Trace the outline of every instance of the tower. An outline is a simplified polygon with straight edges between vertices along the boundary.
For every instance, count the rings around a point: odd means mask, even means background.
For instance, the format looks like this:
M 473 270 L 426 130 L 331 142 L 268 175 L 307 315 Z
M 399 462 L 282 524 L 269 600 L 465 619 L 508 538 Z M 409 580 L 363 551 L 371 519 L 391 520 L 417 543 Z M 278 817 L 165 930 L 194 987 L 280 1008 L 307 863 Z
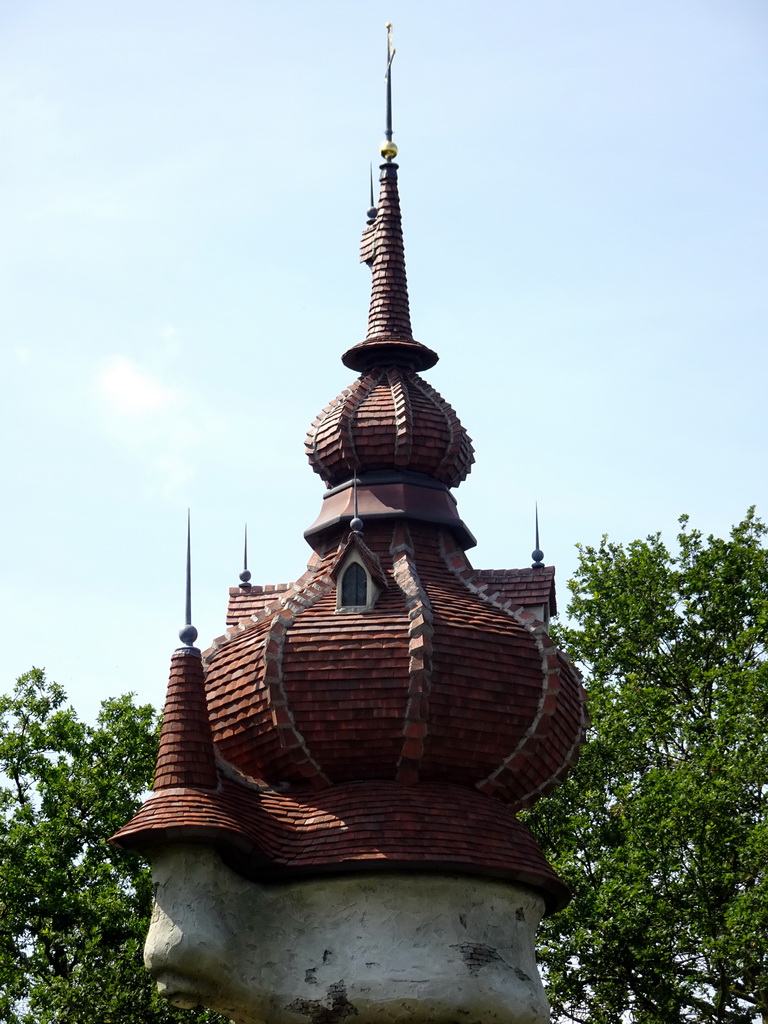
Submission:
M 569 894 L 515 814 L 558 784 L 577 757 L 587 723 L 579 675 L 546 635 L 546 621 L 554 606 L 554 570 L 544 565 L 537 545 L 535 565 L 526 570 L 474 570 L 465 553 L 475 543 L 452 494 L 473 466 L 473 446 L 456 413 L 422 375 L 438 361 L 436 352 L 414 339 L 411 327 L 391 107 L 390 46 L 387 83 L 387 138 L 382 147 L 378 204 L 370 209 L 360 251 L 373 276 L 367 335 L 341 357 L 358 376 L 315 418 L 305 442 L 309 463 L 327 486 L 319 514 L 305 534 L 313 552 L 306 572 L 296 583 L 274 587 L 253 586 L 246 570 L 229 597 L 228 630 L 202 657 L 189 638 L 173 658 L 153 795 L 113 841 L 144 853 L 152 861 L 157 896 L 146 956 L 161 991 L 179 1006 L 208 1004 L 243 1024 L 335 1021 L 354 1014 L 360 1022 L 473 1020 L 542 1024 L 549 1016 L 535 964 L 533 939 L 540 916 L 564 906 Z

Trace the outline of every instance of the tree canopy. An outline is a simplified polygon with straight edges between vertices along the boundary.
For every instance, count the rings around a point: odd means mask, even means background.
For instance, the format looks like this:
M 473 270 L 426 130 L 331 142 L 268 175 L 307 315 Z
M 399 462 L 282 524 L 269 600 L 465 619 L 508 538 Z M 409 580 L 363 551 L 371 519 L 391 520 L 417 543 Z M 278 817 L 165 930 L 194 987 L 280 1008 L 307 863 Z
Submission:
M 585 672 L 592 728 L 580 761 L 562 787 L 528 814 L 528 821 L 557 870 L 572 887 L 575 896 L 568 909 L 546 921 L 539 948 L 555 1020 L 601 1024 L 749 1024 L 768 1021 L 768 751 L 765 734 L 768 717 L 768 553 L 764 546 L 766 528 L 751 510 L 726 539 L 705 538 L 683 518 L 676 546 L 670 551 L 657 534 L 625 546 L 603 539 L 599 547 L 581 547 L 579 566 L 571 585 L 570 624 L 559 629 L 557 639 Z
M 154 983 L 143 967 L 142 949 L 149 922 L 152 886 L 148 868 L 139 858 L 107 845 L 106 839 L 133 814 L 151 782 L 157 747 L 157 715 L 149 705 L 136 707 L 129 696 L 104 701 L 95 726 L 79 721 L 59 685 L 46 681 L 43 671 L 34 669 L 19 679 L 13 693 L 0 698 L 0 1019 L 7 1024 L 138 1024 L 166 1024 L 177 1021 L 212 1024 L 226 1020 L 217 1014 L 175 1010 L 155 994 Z

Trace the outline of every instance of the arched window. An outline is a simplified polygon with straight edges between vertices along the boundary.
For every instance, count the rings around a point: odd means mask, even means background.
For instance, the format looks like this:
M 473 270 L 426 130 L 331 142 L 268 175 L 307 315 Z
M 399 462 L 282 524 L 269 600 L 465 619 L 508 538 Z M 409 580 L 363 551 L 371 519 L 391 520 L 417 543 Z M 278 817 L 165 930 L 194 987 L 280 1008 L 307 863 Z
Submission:
M 368 603 L 368 590 L 367 575 L 363 566 L 356 562 L 352 562 L 344 572 L 341 581 L 341 594 L 340 607 L 366 607 Z

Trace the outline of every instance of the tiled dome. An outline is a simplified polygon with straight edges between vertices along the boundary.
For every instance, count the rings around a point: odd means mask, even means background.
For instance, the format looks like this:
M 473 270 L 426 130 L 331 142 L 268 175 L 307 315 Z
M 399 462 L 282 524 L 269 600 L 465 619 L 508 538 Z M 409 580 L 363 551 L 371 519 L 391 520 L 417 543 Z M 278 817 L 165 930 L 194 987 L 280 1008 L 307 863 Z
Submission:
M 586 724 L 581 683 L 577 673 L 531 616 L 487 595 L 473 582 L 474 572 L 448 533 L 430 527 L 382 522 L 360 539 L 334 546 L 257 624 L 244 623 L 208 656 L 206 683 L 213 739 L 222 757 L 249 775 L 276 785 L 284 782 L 321 788 L 357 780 L 394 780 L 406 785 L 433 782 L 468 786 L 516 807 L 529 805 L 558 782 L 577 757 Z M 337 570 L 346 564 L 354 547 L 383 583 L 374 607 L 364 613 L 344 616 L 337 611 Z
M 411 369 L 395 365 L 376 367 L 364 374 L 332 402 L 315 420 L 309 432 L 306 447 L 310 464 L 330 488 L 350 479 L 353 474 L 371 470 L 392 469 L 423 473 L 450 487 L 455 487 L 467 476 L 474 460 L 472 443 L 453 409 L 430 385 Z

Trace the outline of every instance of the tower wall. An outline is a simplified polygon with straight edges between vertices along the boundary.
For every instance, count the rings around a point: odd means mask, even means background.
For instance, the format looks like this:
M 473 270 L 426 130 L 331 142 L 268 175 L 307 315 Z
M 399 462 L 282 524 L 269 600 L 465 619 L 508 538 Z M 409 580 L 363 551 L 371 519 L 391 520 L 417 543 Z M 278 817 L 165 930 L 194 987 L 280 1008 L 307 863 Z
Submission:
M 244 879 L 225 866 L 213 849 L 203 846 L 173 844 L 151 854 L 157 901 L 144 956 L 162 994 L 179 1007 L 207 1004 L 243 1024 L 333 1024 L 353 1016 L 356 1024 L 453 1024 L 458 1021 L 509 1024 L 547 1024 L 550 1015 L 534 957 L 534 934 L 544 909 L 544 900 L 531 889 L 505 882 L 446 874 L 385 873 L 359 874 L 264 885 Z

